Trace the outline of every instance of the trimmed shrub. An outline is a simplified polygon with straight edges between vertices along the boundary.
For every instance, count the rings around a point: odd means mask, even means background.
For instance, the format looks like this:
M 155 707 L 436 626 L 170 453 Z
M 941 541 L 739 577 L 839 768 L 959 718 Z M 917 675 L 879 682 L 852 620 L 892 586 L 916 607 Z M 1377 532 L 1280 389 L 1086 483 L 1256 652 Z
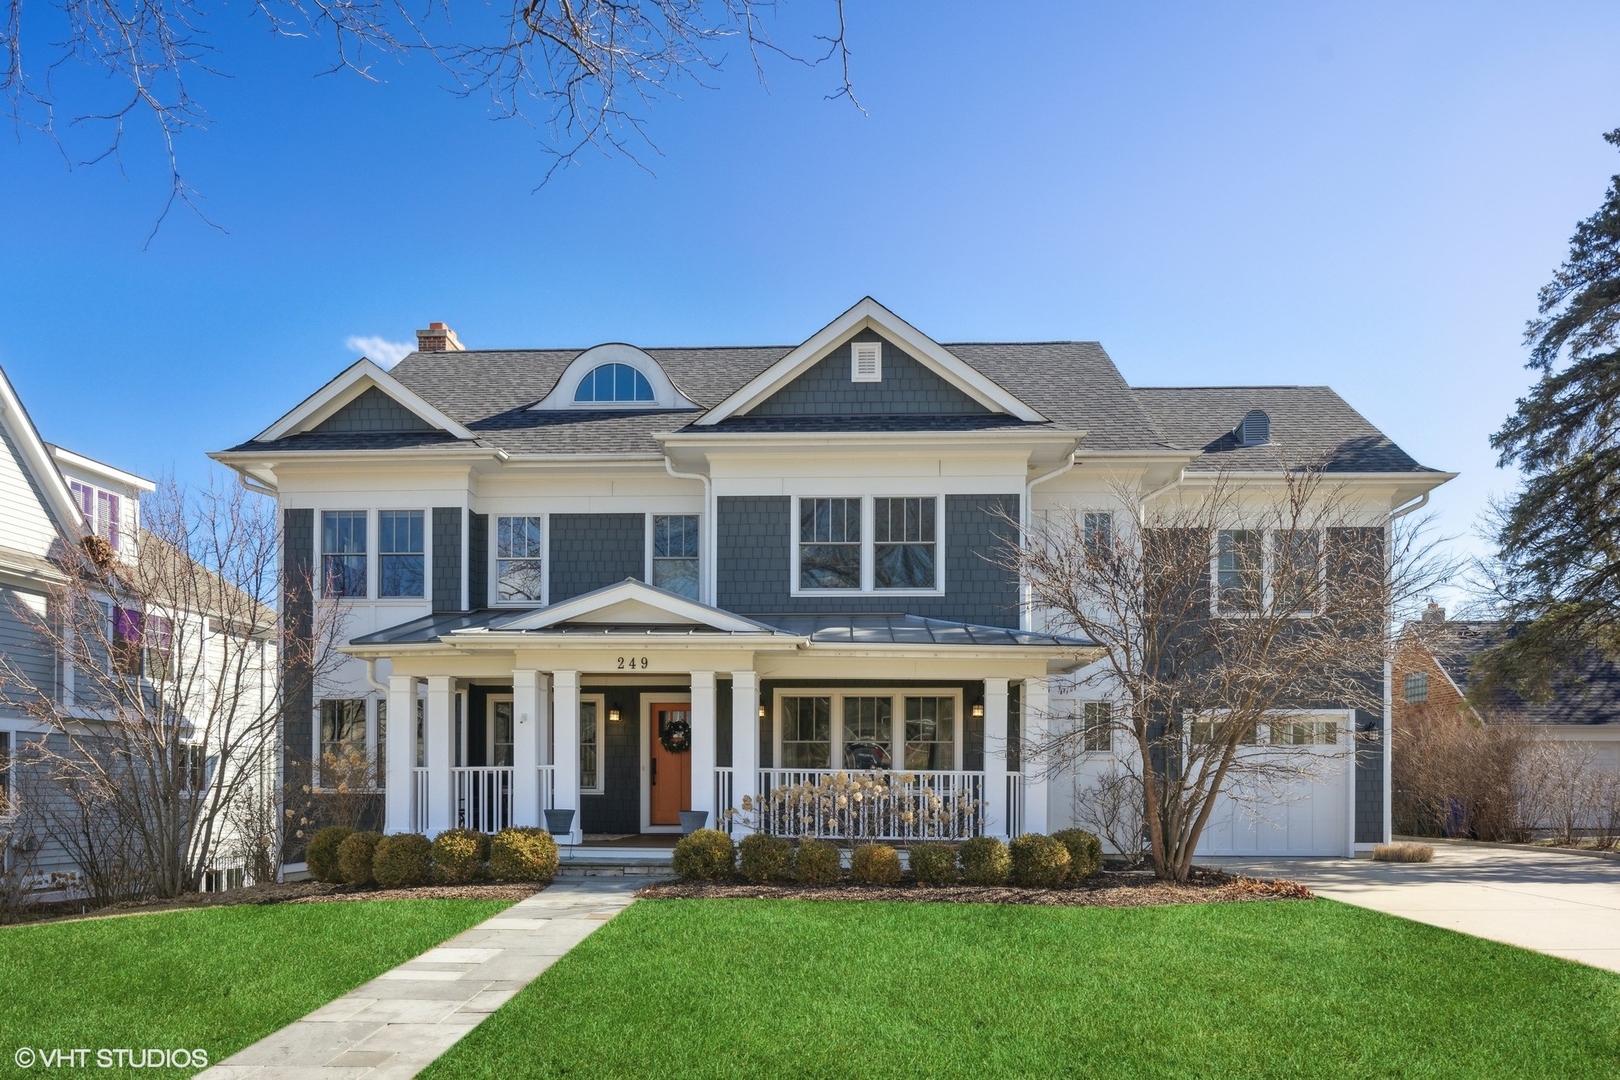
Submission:
M 751 883 L 758 884 L 789 879 L 792 856 L 792 845 L 787 839 L 762 833 L 754 833 L 743 838 L 738 847 L 739 854 L 738 867 L 742 876 Z
M 959 856 L 964 882 L 974 885 L 1002 885 L 1007 882 L 1010 871 L 1010 858 L 1007 847 L 1001 840 L 995 837 L 982 836 L 973 838 L 960 845 Z
M 373 863 L 373 876 L 376 884 L 389 888 L 412 887 L 428 883 L 433 875 L 430 843 L 425 836 L 415 833 L 386 835 L 377 842 Z
M 794 878 L 797 883 L 805 885 L 827 885 L 836 883 L 840 878 L 842 870 L 839 852 L 836 846 L 828 841 L 812 840 L 803 840 L 798 846 L 794 861 Z
M 677 876 L 684 880 L 725 880 L 733 874 L 736 847 L 726 833 L 713 829 L 699 829 L 683 837 L 674 848 L 673 868 Z
M 911 873 L 918 884 L 925 886 L 943 886 L 956 884 L 957 878 L 956 853 L 949 845 L 938 843 L 921 843 L 910 847 L 909 861 Z
M 1027 833 L 1019 836 L 1010 843 L 1009 850 L 1013 880 L 1019 885 L 1027 887 L 1050 888 L 1063 883 L 1070 872 L 1070 856 L 1064 843 L 1055 837 L 1036 833 Z
M 549 832 L 543 829 L 528 827 L 509 827 L 494 836 L 490 842 L 489 857 L 489 874 L 495 880 L 505 882 L 549 882 L 555 877 L 559 863 L 558 846 Z
M 853 849 L 851 865 L 851 879 L 858 883 L 869 885 L 891 886 L 899 882 L 901 875 L 901 867 L 898 851 L 891 846 L 878 844 L 862 844 Z
M 381 838 L 379 833 L 366 831 L 350 833 L 338 847 L 339 870 L 344 881 L 354 885 L 369 885 L 374 883 L 373 866 L 376 847 Z
M 1067 880 L 1072 883 L 1077 883 L 1094 875 L 1100 870 L 1102 862 L 1102 848 L 1100 840 L 1093 834 L 1083 829 L 1070 828 L 1052 834 L 1052 838 L 1062 842 L 1069 854 L 1069 870 Z
M 1435 849 L 1429 845 L 1411 842 L 1398 842 L 1389 844 L 1380 844 L 1374 847 L 1372 858 L 1376 861 L 1412 863 L 1432 861 Z
M 307 845 L 306 860 L 308 871 L 314 879 L 325 883 L 340 884 L 344 882 L 339 862 L 338 850 L 341 844 L 354 831 L 344 826 L 328 826 L 316 832 Z
M 439 834 L 432 842 L 432 857 L 434 864 L 444 881 L 451 884 L 462 884 L 479 880 L 485 876 L 485 863 L 489 855 L 490 843 L 486 835 L 470 829 L 451 829 Z

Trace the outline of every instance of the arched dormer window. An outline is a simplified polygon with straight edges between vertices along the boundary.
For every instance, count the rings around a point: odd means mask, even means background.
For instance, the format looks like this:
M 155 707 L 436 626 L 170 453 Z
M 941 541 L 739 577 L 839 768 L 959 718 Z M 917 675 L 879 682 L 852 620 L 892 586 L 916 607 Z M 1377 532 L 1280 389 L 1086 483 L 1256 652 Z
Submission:
M 618 363 L 604 363 L 586 373 L 577 386 L 573 399 L 575 403 L 654 403 L 656 399 L 652 386 L 646 376 L 628 364 Z

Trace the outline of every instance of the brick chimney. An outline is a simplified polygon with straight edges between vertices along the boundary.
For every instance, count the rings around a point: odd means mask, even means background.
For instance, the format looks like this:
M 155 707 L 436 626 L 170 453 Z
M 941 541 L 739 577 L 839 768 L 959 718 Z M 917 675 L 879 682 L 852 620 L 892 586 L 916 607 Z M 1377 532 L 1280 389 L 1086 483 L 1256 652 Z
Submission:
M 1422 615 L 1421 621 L 1426 624 L 1443 624 L 1447 621 L 1446 610 L 1431 599 Z
M 417 331 L 418 351 L 425 352 L 466 351 L 454 332 L 444 322 L 430 322 L 427 328 Z

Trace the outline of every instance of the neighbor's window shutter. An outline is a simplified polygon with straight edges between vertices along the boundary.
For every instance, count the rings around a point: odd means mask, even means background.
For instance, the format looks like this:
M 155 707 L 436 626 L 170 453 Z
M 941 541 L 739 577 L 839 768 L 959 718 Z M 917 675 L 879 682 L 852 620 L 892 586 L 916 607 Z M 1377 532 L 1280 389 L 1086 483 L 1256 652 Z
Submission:
M 881 342 L 855 342 L 852 348 L 852 382 L 881 382 Z

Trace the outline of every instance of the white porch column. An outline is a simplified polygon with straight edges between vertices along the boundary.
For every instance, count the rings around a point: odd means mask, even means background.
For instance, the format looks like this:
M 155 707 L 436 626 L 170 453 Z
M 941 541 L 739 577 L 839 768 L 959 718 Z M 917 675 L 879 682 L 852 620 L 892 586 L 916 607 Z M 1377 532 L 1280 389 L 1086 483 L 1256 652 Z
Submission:
M 984 831 L 986 835 L 1005 838 L 1009 836 L 1010 810 L 1007 797 L 1008 751 L 1008 719 L 1009 681 L 1005 678 L 987 678 L 984 682 L 984 724 L 983 743 L 984 765 Z
M 522 827 L 533 827 L 542 824 L 538 767 L 540 763 L 540 733 L 544 725 L 540 690 L 541 674 L 534 670 L 513 670 L 514 714 L 513 783 L 513 824 Z
M 429 676 L 428 681 L 426 728 L 425 734 L 429 800 L 427 819 L 428 836 L 433 836 L 450 828 L 453 796 L 451 775 L 453 684 L 449 676 Z
M 690 673 L 692 742 L 690 753 L 691 782 L 690 809 L 709 812 L 708 827 L 717 826 L 716 814 L 722 809 L 715 806 L 715 771 L 717 752 L 716 686 L 715 673 L 711 671 L 695 671 Z
M 565 839 L 572 845 L 582 841 L 581 804 L 579 789 L 579 672 L 571 671 L 553 671 L 553 733 L 555 758 L 554 801 L 556 809 L 575 809 L 571 832 Z
M 415 813 L 415 763 L 416 678 L 394 675 L 389 678 L 387 703 L 388 733 L 385 765 L 386 785 L 384 831 L 391 834 L 414 831 Z
M 1046 833 L 1048 828 L 1049 769 L 1047 763 L 1027 761 L 1028 753 L 1020 755 L 1024 773 L 1024 831 L 1032 833 Z M 1025 745 L 1041 745 L 1046 742 L 1049 719 L 1048 681 L 1045 677 L 1023 680 L 1022 706 L 1023 712 L 1021 732 Z
M 758 722 L 759 684 L 757 673 L 752 670 L 732 672 L 733 687 L 732 708 L 732 763 L 733 805 L 740 808 L 745 797 L 757 799 L 759 728 Z M 749 830 L 743 822 L 738 821 L 737 835 L 746 834 Z M 717 812 L 727 809 L 721 806 Z

